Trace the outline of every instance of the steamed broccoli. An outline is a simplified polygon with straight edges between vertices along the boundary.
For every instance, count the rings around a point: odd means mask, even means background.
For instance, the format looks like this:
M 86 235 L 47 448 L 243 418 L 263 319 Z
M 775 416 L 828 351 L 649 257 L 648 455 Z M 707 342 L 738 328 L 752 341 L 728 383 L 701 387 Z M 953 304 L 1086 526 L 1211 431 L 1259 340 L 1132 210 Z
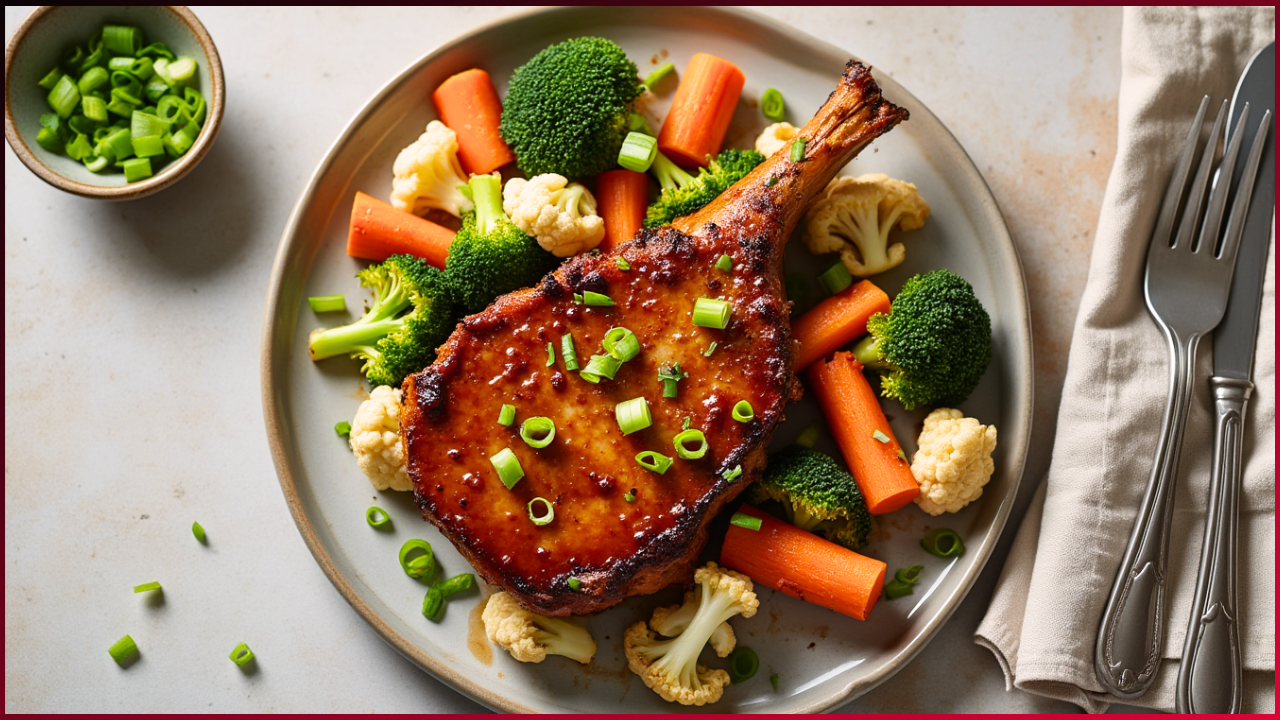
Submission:
M 754 150 L 729 149 L 722 152 L 710 161 L 706 168 L 701 168 L 696 176 L 687 173 L 659 151 L 650 169 L 660 183 L 662 190 L 657 200 L 647 210 L 643 226 L 651 228 L 668 225 L 677 218 L 694 213 L 709 203 L 765 160 L 765 156 Z
M 776 501 L 782 505 L 790 522 L 802 529 L 822 535 L 833 542 L 855 550 L 865 545 L 872 523 L 866 503 L 852 476 L 832 458 L 822 453 L 800 445 L 792 445 L 770 456 L 763 478 L 752 487 L 752 502 Z
M 549 173 L 575 178 L 594 175 L 614 167 L 626 133 L 631 104 L 642 92 L 637 67 L 617 44 L 602 38 L 584 37 L 571 39 L 546 48 L 514 72 L 504 101 L 499 129 L 501 135 L 515 154 L 519 168 L 529 177 Z
M 455 301 L 465 313 L 474 313 L 484 309 L 499 295 L 534 284 L 557 265 L 558 259 L 541 248 L 536 240 L 519 229 L 503 211 L 500 179 L 495 175 L 475 175 L 469 182 L 476 209 L 463 215 L 463 224 L 449 248 L 444 275 Z
M 356 274 L 362 284 L 375 292 L 375 299 L 366 314 L 354 323 L 341 327 L 317 330 L 311 333 L 309 345 L 312 359 L 319 360 L 345 354 L 365 361 L 362 370 L 371 385 L 399 386 L 405 376 L 423 369 L 434 360 L 439 345 L 447 338 L 454 324 L 451 295 L 441 271 L 410 255 L 393 255 L 382 263 L 368 267 Z
M 854 355 L 864 366 L 881 372 L 882 395 L 898 399 L 908 411 L 923 406 L 955 406 L 964 400 L 978 384 L 989 363 L 991 355 L 991 327 L 989 317 L 968 282 L 951 271 L 943 269 L 912 277 L 893 301 L 889 315 L 877 312 L 867 323 L 868 335 L 854 347 Z

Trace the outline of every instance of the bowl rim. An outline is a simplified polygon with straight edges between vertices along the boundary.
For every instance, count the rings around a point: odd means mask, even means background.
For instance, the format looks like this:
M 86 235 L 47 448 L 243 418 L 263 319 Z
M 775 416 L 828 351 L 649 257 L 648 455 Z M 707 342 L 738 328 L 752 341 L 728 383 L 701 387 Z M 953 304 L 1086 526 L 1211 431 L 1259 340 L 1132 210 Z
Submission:
M 158 6 L 174 15 L 195 37 L 206 57 L 211 88 L 207 121 L 195 144 L 187 153 L 154 176 L 145 180 L 120 186 L 107 187 L 92 185 L 74 180 L 51 169 L 32 150 L 18 129 L 9 101 L 10 90 L 13 86 L 10 77 L 14 59 L 20 51 L 30 30 L 55 12 L 66 10 L 67 6 L 40 6 L 24 19 L 6 45 L 5 56 L 5 135 L 7 142 L 24 165 L 43 181 L 63 191 L 92 199 L 129 200 L 148 196 L 172 185 L 188 173 L 209 151 L 219 132 L 225 104 L 225 85 L 222 64 L 215 44 L 204 26 L 187 6 Z

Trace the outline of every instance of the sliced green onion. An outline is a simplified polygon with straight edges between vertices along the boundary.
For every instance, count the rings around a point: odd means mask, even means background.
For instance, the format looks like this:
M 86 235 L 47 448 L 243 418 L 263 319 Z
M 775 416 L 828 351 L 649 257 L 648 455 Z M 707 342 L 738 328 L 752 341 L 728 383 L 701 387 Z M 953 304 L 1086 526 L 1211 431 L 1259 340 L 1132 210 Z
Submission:
M 679 362 L 672 365 L 664 365 L 659 368 L 658 375 L 658 379 L 663 383 L 663 398 L 675 398 L 678 394 L 678 385 L 679 381 L 688 377 L 688 373 L 682 370 Z
M 313 296 L 308 298 L 309 305 L 313 311 L 318 313 L 325 312 L 340 312 L 346 310 L 345 297 L 341 294 L 332 294 L 323 296 Z M 148 140 L 148 138 L 134 138 L 133 143 L 136 151 L 140 140 Z M 157 146 L 159 144 L 159 138 L 155 138 Z M 137 153 L 141 156 L 142 152 Z
M 64 74 L 60 68 L 54 67 L 39 81 L 38 86 L 46 90 L 51 90 L 60 81 Z
M 115 90 L 113 90 L 111 100 L 107 105 L 108 112 L 124 118 L 130 118 L 137 107 L 137 103 L 131 103 L 126 100 L 119 97 Z
M 784 119 L 785 103 L 782 95 L 776 88 L 768 88 L 761 97 L 760 107 L 762 112 L 765 117 L 775 122 L 780 122 Z
M 174 123 L 178 121 L 185 109 L 185 105 L 181 99 L 172 95 L 167 95 L 159 100 L 156 108 L 155 115 L 167 123 Z
M 547 417 L 538 416 L 529 418 L 521 424 L 520 435 L 526 444 L 536 449 L 543 448 L 551 444 L 555 437 L 556 431 L 554 421 Z
M 192 78 L 196 73 L 198 66 L 195 60 L 189 57 L 181 57 L 169 63 L 168 68 L 168 76 L 176 83 L 180 83 Z
M 641 349 L 639 340 L 632 331 L 624 327 L 613 327 L 605 335 L 602 343 L 606 351 L 613 357 L 622 362 L 626 362 L 637 356 Z
M 644 87 L 651 89 L 654 85 L 662 80 L 674 71 L 674 63 L 668 62 L 657 67 L 646 76 L 643 82 Z
M 682 425 L 682 430 L 686 430 L 690 428 L 692 418 L 689 416 L 684 418 Z
M 748 530 L 755 531 L 759 531 L 762 526 L 762 519 L 740 512 L 735 512 L 731 518 L 730 523 Z
M 510 491 L 524 476 L 524 471 L 517 457 L 510 448 L 505 448 L 498 453 L 490 457 L 491 463 L 495 469 L 504 485 Z
M 834 295 L 848 288 L 853 282 L 851 274 L 843 263 L 838 261 L 825 270 L 819 277 L 819 281 L 829 294 Z
M 575 591 L 579 591 L 581 588 L 581 582 L 578 578 L 574 577 L 570 577 L 568 580 L 568 584 L 571 590 Z
M 561 339 L 561 353 L 564 359 L 566 370 L 571 371 L 575 371 L 579 370 L 579 365 L 573 338 L 571 334 L 564 334 Z
M 95 156 L 91 155 L 81 159 L 87 170 L 97 173 L 101 171 L 107 167 L 111 161 L 109 157 L 103 156 Z
M 884 584 L 883 593 L 887 599 L 891 600 L 913 594 L 913 587 L 918 582 L 923 566 L 918 565 L 901 568 L 896 571 L 893 579 Z
M 878 429 L 872 433 L 872 438 L 883 444 L 886 444 L 890 442 L 890 437 Z
M 653 451 L 642 451 L 635 456 L 636 462 L 643 467 L 659 474 L 664 474 L 673 465 L 674 461 L 672 458 Z
M 43 127 L 38 131 L 37 138 L 37 144 L 49 152 L 60 153 L 64 151 L 64 144 L 57 131 L 47 127 Z
M 107 65 L 107 69 L 111 71 L 123 71 L 130 72 L 136 58 L 129 56 L 117 56 L 109 59 Z
M 716 350 L 719 343 L 713 340 L 708 347 L 703 353 L 703 357 L 710 357 Z
M 147 83 L 144 89 L 144 93 L 147 99 L 152 102 L 156 102 L 162 98 L 169 90 L 169 85 L 160 79 L 153 79 Z
M 727 253 L 720 256 L 715 265 L 716 268 L 725 272 L 731 272 L 733 268 L 732 258 Z
M 583 303 L 588 306 L 610 307 L 615 305 L 614 301 L 608 296 L 603 294 L 590 291 L 585 291 L 582 295 Z
M 754 676 L 759 667 L 759 660 L 757 654 L 748 647 L 738 646 L 731 654 L 728 659 L 731 678 L 734 683 L 744 682 Z
M 337 434 L 342 437 L 349 437 L 352 428 L 349 422 L 345 421 L 341 421 L 335 424 L 334 429 Z
M 752 405 L 747 400 L 741 400 L 733 407 L 731 415 L 733 419 L 741 423 L 747 423 L 752 421 L 755 417 Z
M 624 496 L 624 500 L 629 503 L 634 503 L 636 499 L 636 493 L 634 488 L 627 492 Z
M 807 140 L 804 138 L 797 138 L 793 141 L 790 153 L 790 161 L 793 163 L 798 163 L 804 159 Z
M 475 577 L 473 573 L 463 573 L 450 578 L 441 583 L 441 591 L 444 598 L 471 589 L 475 581 Z
M 555 363 L 555 352 L 553 343 L 548 342 L 546 347 L 547 355 L 547 359 L 545 365 L 547 367 L 552 367 Z
M 102 32 L 102 46 L 115 55 L 135 56 L 142 47 L 142 34 L 140 29 L 135 27 L 112 25 L 103 25 Z
M 615 264 L 618 269 L 624 271 L 629 271 L 631 267 L 630 263 L 624 258 L 619 255 L 615 260 Z
M 554 507 L 550 501 L 540 496 L 532 499 L 527 505 L 528 517 L 536 526 L 544 526 L 549 524 L 554 520 L 555 514 Z M 543 512 L 540 513 L 535 510 L 535 504 L 542 503 Z
M 370 506 L 366 512 L 366 519 L 368 524 L 375 529 L 380 529 L 389 526 L 391 522 L 391 518 L 387 512 L 381 508 L 376 506 Z
M 140 57 L 146 57 L 157 58 L 162 57 L 171 61 L 176 58 L 163 42 L 154 42 L 139 50 L 134 54 Z
M 598 384 L 601 379 L 613 380 L 623 363 L 612 355 L 606 354 L 600 354 L 591 356 L 586 367 L 581 370 L 580 377 L 594 384 Z
M 776 693 L 778 690 L 780 677 L 778 673 L 773 673 L 770 677 L 770 682 L 773 689 Z
M 207 104 L 202 94 L 194 88 L 188 87 L 183 89 L 183 97 L 185 110 L 191 121 L 198 124 L 203 124 L 207 111 Z
M 427 541 L 415 538 L 405 542 L 399 552 L 399 561 L 404 571 L 408 576 L 419 579 L 425 578 L 430 579 L 434 573 L 435 565 L 434 551 Z
M 65 52 L 62 62 L 62 67 L 67 73 L 72 72 L 71 68 L 78 68 L 85 57 L 84 49 L 78 46 L 75 46 Z
M 497 421 L 500 425 L 509 427 L 515 422 L 516 410 L 515 405 L 505 404 L 500 409 L 499 417 Z
M 134 59 L 127 69 L 133 75 L 144 82 L 150 79 L 154 74 L 153 62 L 151 58 L 145 57 Z
M 614 409 L 617 423 L 625 436 L 652 426 L 652 418 L 648 402 L 644 397 L 637 397 L 617 404 Z
M 816 443 L 820 435 L 820 430 L 817 424 L 812 424 L 803 431 L 797 437 L 793 444 L 804 446 L 812 449 Z
M 139 585 L 134 587 L 135 594 L 153 591 L 162 590 L 161 584 L 157 581 L 153 581 Z
M 133 158 L 122 162 L 122 168 L 127 182 L 133 182 L 151 177 L 153 174 L 151 164 L 149 158 Z
M 738 480 L 741 476 L 743 471 L 741 465 L 739 464 L 732 469 L 725 471 L 722 476 L 725 481 L 729 483 L 732 483 Z
M 93 67 L 84 73 L 77 82 L 77 88 L 82 95 L 93 91 L 109 81 L 110 75 L 108 71 L 100 67 Z
M 583 295 L 580 293 L 573 293 L 573 300 L 575 304 L 583 304 Z
M 117 664 L 124 665 L 131 658 L 139 652 L 136 644 L 130 635 L 126 634 L 109 648 L 109 653 Z
M 765 187 L 770 188 L 774 186 L 777 182 L 777 177 L 771 174 L 764 183 Z
M 184 129 L 182 129 L 166 137 L 166 142 L 170 143 L 166 147 L 166 151 L 174 157 L 179 157 L 184 154 L 194 143 L 195 136 Z
M 229 655 L 229 659 L 235 663 L 239 668 L 244 668 L 255 659 L 255 655 L 251 650 L 247 644 L 242 642 L 237 645 Z
M 63 75 L 47 96 L 47 101 L 51 108 L 63 119 L 69 118 L 80 103 L 81 95 L 74 81 L 69 76 Z
M 652 136 L 638 132 L 629 132 L 622 145 L 617 159 L 618 165 L 626 169 L 641 173 L 647 172 L 654 161 L 657 153 L 657 140 Z
M 131 133 L 133 137 L 142 137 L 154 135 L 162 136 L 169 132 L 172 125 L 159 116 L 134 110 L 131 117 Z
M 109 151 L 117 161 L 122 161 L 135 154 L 135 146 L 128 129 L 117 129 L 112 131 L 104 138 L 100 144 L 104 149 Z
M 927 552 L 938 557 L 958 557 L 963 555 L 965 550 L 963 542 L 957 532 L 948 528 L 941 528 L 933 531 L 920 541 L 921 547 Z
M 704 457 L 709 448 L 705 435 L 702 431 L 695 429 L 687 429 L 674 436 L 673 443 L 677 456 L 685 460 L 699 459 Z M 685 444 L 698 441 L 699 446 L 690 450 Z
M 425 595 L 422 610 L 422 614 L 429 619 L 433 621 L 438 621 L 442 613 L 444 601 L 444 596 L 441 584 L 439 581 L 431 583 Z
M 727 327 L 731 314 L 731 307 L 727 301 L 703 297 L 699 297 L 695 302 L 693 314 L 693 324 L 696 326 L 720 329 Z
M 80 160 L 91 154 L 92 149 L 86 136 L 82 133 L 77 133 L 75 139 L 65 145 L 65 153 L 74 160 Z
M 199 522 L 193 522 L 192 529 L 192 533 L 199 543 L 204 544 L 206 543 L 206 532 Z

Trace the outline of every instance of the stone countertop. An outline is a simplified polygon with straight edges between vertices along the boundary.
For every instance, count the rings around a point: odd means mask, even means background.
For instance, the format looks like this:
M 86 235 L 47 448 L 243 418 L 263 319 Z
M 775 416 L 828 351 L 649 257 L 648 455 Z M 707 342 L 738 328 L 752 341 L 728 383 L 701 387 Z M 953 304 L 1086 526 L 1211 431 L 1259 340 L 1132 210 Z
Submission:
M 259 387 L 260 332 L 269 273 L 286 219 L 312 170 L 346 123 L 383 83 L 430 49 L 510 8 L 193 8 L 220 47 L 229 91 L 225 124 L 207 159 L 177 186 L 144 200 L 117 204 L 83 200 L 44 185 L 5 148 L 5 711 L 289 711 L 464 712 L 482 709 L 398 656 L 341 598 L 317 567 L 287 513 L 263 431 Z M 1114 156 L 1121 16 L 1118 8 L 966 10 L 760 8 L 761 12 L 855 53 L 906 86 L 950 128 L 990 183 L 1021 255 L 1030 291 L 1036 364 L 1034 428 L 1022 492 L 996 554 L 957 613 L 919 657 L 889 681 L 843 708 L 848 712 L 1064 712 L 1076 707 L 1006 690 L 996 660 L 971 642 L 1023 510 L 1048 464 L 1069 342 L 1105 182 Z M 128 631 L 144 650 L 139 664 L 121 672 L 103 650 Z M 240 674 L 223 655 L 242 638 L 263 658 L 255 675 Z M 160 603 L 133 596 L 127 586 L 159 578 L 170 592 Z M 5 7 L 5 41 L 32 8 Z M 207 549 L 186 538 L 193 519 L 210 531 Z

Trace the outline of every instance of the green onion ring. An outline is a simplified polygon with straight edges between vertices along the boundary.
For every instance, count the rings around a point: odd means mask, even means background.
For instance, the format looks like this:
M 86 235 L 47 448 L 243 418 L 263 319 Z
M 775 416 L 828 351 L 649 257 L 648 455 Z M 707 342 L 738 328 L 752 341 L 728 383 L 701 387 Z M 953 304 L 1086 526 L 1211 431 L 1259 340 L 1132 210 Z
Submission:
M 399 552 L 399 561 L 405 573 L 409 576 L 418 579 L 429 578 L 434 574 L 435 562 L 434 554 L 430 544 L 426 541 L 421 539 L 410 539 L 403 544 Z
M 547 447 L 555 439 L 556 431 L 554 421 L 548 417 L 536 416 L 526 420 L 521 424 L 520 436 L 526 444 L 536 449 Z
M 701 297 L 695 301 L 692 323 L 696 326 L 720 329 L 727 327 L 731 314 L 731 307 L 728 302 L 716 299 Z
M 598 384 L 601 379 L 613 380 L 623 363 L 615 357 L 606 353 L 592 356 L 585 367 L 580 371 L 580 377 L 594 384 Z
M 674 461 L 669 457 L 653 451 L 643 451 L 635 456 L 636 462 L 643 467 L 659 474 L 664 474 L 672 465 Z
M 761 97 L 760 106 L 762 113 L 766 118 L 775 122 L 780 122 L 784 119 L 785 103 L 782 95 L 776 88 L 768 88 Z
M 524 471 L 517 457 L 509 447 L 490 457 L 490 461 L 503 484 L 510 490 L 524 477 Z
M 682 459 L 689 460 L 699 459 L 706 455 L 709 448 L 705 435 L 701 430 L 693 429 L 687 429 L 674 436 L 673 443 L 677 456 Z M 695 449 L 689 449 L 684 444 L 697 441 L 701 444 Z
M 366 519 L 368 524 L 375 529 L 379 529 L 389 526 L 391 520 L 386 511 L 379 507 L 375 506 L 370 506 L 366 512 Z
M 602 342 L 604 349 L 613 357 L 622 362 L 627 362 L 638 355 L 641 348 L 637 336 L 631 331 L 624 327 L 615 327 L 607 331 Z
M 741 400 L 733 408 L 731 414 L 733 419 L 741 423 L 747 423 L 752 421 L 755 417 L 752 405 L 747 400 Z
M 938 557 L 959 557 L 963 555 L 965 550 L 963 542 L 957 532 L 948 528 L 941 528 L 933 531 L 920 542 L 922 548 L 927 552 Z
M 625 436 L 652 426 L 652 417 L 647 400 L 643 397 L 638 397 L 616 404 L 615 409 L 615 416 L 620 429 Z
M 643 173 L 649 170 L 656 157 L 657 151 L 657 139 L 641 132 L 628 132 L 621 147 L 617 160 L 618 165 L 626 169 Z
M 244 668 L 255 659 L 255 655 L 246 643 L 241 642 L 235 647 L 228 658 L 239 667 Z
M 503 404 L 500 410 L 499 417 L 497 421 L 500 425 L 509 427 L 514 423 L 516 414 L 516 409 L 514 405 L 508 404 Z
M 744 682 L 754 676 L 759 667 L 759 660 L 757 654 L 748 647 L 739 646 L 731 654 L 728 660 L 731 678 L 734 683 Z
M 131 658 L 138 653 L 137 645 L 130 635 L 126 634 L 109 648 L 109 654 L 118 664 L 123 665 Z
M 528 517 L 536 526 L 544 526 L 550 524 L 554 519 L 555 515 L 555 511 L 554 507 L 550 501 L 542 497 L 538 496 L 529 501 L 527 505 Z M 541 514 L 537 514 L 534 508 L 536 503 L 542 503 L 545 512 Z

